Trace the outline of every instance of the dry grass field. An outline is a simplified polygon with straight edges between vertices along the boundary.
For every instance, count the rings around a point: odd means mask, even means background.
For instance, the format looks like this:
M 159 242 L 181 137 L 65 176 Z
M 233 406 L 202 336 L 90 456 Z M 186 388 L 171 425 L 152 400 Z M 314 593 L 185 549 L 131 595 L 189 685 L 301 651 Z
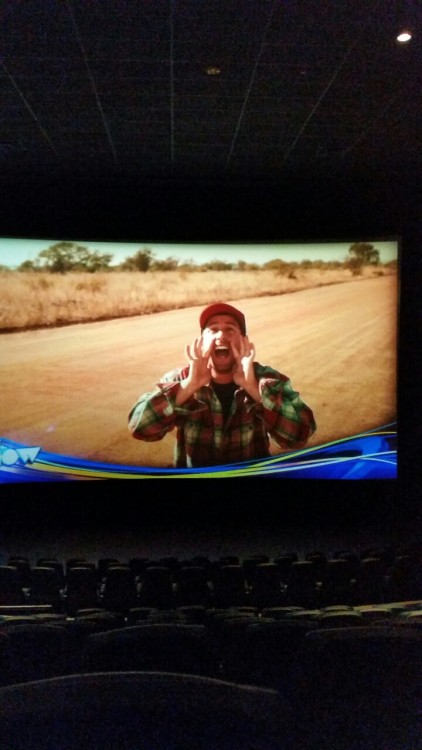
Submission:
M 327 285 L 357 281 L 393 273 L 389 268 L 368 266 L 362 269 L 362 275 L 354 276 L 348 268 L 296 268 L 293 276 L 272 270 L 218 271 L 212 270 L 188 272 L 184 271 L 112 272 L 53 274 L 46 272 L 0 272 L 0 331 L 8 332 L 150 314 L 172 309 L 180 309 L 208 303 L 215 300 L 240 299 L 279 295 Z

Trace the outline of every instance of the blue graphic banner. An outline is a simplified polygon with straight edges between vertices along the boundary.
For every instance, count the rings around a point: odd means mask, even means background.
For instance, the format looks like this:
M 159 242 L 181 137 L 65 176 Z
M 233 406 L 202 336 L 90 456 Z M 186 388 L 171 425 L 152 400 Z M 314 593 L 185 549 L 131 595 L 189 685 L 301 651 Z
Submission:
M 275 478 L 368 480 L 366 479 L 397 479 L 397 435 L 396 424 L 394 423 L 349 438 L 337 440 L 317 447 L 307 448 L 257 460 L 218 466 L 190 469 L 178 469 L 102 463 L 43 451 L 42 446 L 23 445 L 0 437 L 0 483 L 35 482 L 112 479 L 195 478 L 240 478 L 253 476 Z

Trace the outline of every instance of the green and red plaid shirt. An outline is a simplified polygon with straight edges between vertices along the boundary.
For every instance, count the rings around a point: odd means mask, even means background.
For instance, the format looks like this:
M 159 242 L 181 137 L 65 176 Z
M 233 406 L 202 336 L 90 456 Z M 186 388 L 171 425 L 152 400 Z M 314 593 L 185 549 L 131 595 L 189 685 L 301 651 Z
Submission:
M 211 385 L 202 387 L 181 406 L 176 406 L 175 401 L 180 381 L 187 377 L 189 367 L 174 370 L 164 376 L 153 391 L 142 395 L 129 414 L 129 428 L 134 438 L 146 441 L 157 441 L 176 428 L 175 467 L 194 467 L 220 465 L 270 456 L 270 435 L 282 448 L 298 448 L 303 446 L 316 429 L 313 413 L 294 390 L 288 378 L 270 367 L 253 363 L 263 403 L 254 401 L 243 388 L 235 390 L 228 419 L 224 421 L 222 406 Z

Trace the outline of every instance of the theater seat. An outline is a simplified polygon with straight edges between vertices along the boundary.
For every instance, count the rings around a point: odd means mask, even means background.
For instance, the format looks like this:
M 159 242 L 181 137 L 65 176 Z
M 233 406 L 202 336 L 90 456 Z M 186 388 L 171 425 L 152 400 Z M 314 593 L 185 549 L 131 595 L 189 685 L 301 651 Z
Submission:
M 21 574 L 16 568 L 11 565 L 0 565 L 0 605 L 18 605 L 26 603 L 21 581 Z
M 66 614 L 73 617 L 77 610 L 85 608 L 93 608 L 98 607 L 99 599 L 97 581 L 97 573 L 93 567 L 80 565 L 78 566 L 69 567 L 66 578 L 65 601 Z
M 251 604 L 261 610 L 264 608 L 280 606 L 284 603 L 284 594 L 281 583 L 279 569 L 276 563 L 261 563 L 256 566 L 252 582 L 249 598 Z
M 72 671 L 73 659 L 73 640 L 66 628 L 58 624 L 49 624 L 41 622 L 36 623 L 34 618 L 33 622 L 9 624 L 5 632 L 8 638 L 8 646 L 10 657 L 9 663 L 8 684 L 26 682 L 33 680 L 67 674 Z
M 141 671 L 167 671 L 217 677 L 214 651 L 208 638 L 208 634 L 204 625 L 190 625 L 173 622 L 155 624 L 149 624 L 147 620 L 144 624 L 121 628 L 88 636 L 82 658 L 82 671 L 86 672 L 134 670 Z
M 240 606 L 247 604 L 246 587 L 245 577 L 243 569 L 240 564 L 230 564 L 220 566 L 216 572 L 213 583 L 213 606 L 217 608 L 224 608 Z
M 291 710 L 276 691 L 234 684 L 210 678 L 165 673 L 125 672 L 123 673 L 79 674 L 0 689 L 0 720 L 3 747 L 15 750 L 96 750 L 187 750 L 292 750 L 296 747 Z
M 312 747 L 313 737 L 326 737 L 326 747 L 341 750 L 371 750 L 376 747 L 391 750 L 420 750 L 422 737 L 422 633 L 411 628 L 369 625 L 318 630 L 312 630 L 306 636 L 307 647 L 303 661 L 302 677 L 299 681 L 295 696 L 297 710 L 307 709 L 302 715 L 309 731 L 308 744 Z
M 113 611 L 127 614 L 129 610 L 137 605 L 137 597 L 136 584 L 129 565 L 110 565 L 106 570 L 101 587 L 100 602 L 108 611 Z
M 141 580 L 138 606 L 162 609 L 169 609 L 174 605 L 171 573 L 168 567 L 160 565 L 151 565 L 146 567 Z

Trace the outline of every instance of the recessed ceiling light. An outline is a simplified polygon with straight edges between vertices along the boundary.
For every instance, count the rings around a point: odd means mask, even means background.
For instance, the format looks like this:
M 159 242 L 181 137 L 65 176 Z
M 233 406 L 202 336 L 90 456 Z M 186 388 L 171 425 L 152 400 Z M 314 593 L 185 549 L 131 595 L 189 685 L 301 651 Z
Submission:
M 397 36 L 397 41 L 401 43 L 405 43 L 409 41 L 412 37 L 411 31 L 403 29 Z
M 221 74 L 221 68 L 220 68 L 216 66 L 210 66 L 206 68 L 206 74 L 210 76 L 217 76 Z

